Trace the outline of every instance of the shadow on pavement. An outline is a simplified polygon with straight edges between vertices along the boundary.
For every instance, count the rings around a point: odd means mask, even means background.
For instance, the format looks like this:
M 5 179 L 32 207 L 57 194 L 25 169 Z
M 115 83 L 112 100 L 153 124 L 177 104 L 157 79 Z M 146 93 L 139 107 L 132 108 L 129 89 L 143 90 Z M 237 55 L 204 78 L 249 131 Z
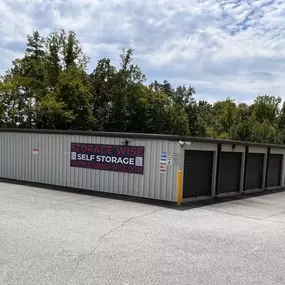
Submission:
M 32 187 L 45 189 L 62 192 L 75 194 L 86 195 L 92 197 L 97 197 L 123 201 L 143 204 L 150 205 L 167 208 L 180 211 L 190 210 L 196 208 L 233 201 L 243 200 L 248 198 L 264 196 L 284 192 L 285 188 L 282 188 L 267 190 L 256 192 L 243 193 L 234 195 L 220 197 L 210 198 L 212 197 L 201 199 L 193 200 L 188 202 L 184 202 L 181 206 L 177 206 L 175 202 L 171 202 L 151 199 L 147 198 L 134 197 L 121 194 L 108 193 L 104 192 L 80 189 L 76 188 L 67 187 L 31 182 L 0 178 L 0 182 L 12 184 Z

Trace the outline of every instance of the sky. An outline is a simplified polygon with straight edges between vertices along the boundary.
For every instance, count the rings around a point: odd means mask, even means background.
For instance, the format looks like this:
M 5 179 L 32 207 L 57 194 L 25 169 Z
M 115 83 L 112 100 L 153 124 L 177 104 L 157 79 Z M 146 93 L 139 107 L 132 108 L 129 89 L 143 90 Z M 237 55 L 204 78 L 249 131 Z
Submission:
M 212 102 L 230 97 L 240 102 L 252 103 L 256 96 L 266 94 L 285 98 L 285 26 L 285 0 L 137 0 L 0 0 L 0 75 L 10 68 L 13 59 L 23 56 L 27 35 L 37 30 L 45 37 L 49 32 L 62 29 L 75 31 L 82 44 L 84 52 L 92 58 L 88 67 L 90 71 L 94 69 L 98 60 L 108 56 L 116 66 L 122 48 L 134 48 L 134 63 L 138 64 L 150 82 L 154 80 L 162 81 L 167 80 L 175 86 L 184 84 L 193 86 L 196 90 L 198 99 Z

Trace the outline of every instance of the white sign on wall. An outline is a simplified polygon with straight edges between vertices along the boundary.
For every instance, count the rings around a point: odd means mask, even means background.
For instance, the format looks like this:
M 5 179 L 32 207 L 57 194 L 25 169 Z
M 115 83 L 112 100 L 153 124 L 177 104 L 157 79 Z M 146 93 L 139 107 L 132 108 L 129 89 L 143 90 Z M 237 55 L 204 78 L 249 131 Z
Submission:
M 39 149 L 37 148 L 33 148 L 33 155 L 38 155 L 39 153 Z
M 172 166 L 173 165 L 173 161 L 172 156 L 167 156 L 167 166 Z

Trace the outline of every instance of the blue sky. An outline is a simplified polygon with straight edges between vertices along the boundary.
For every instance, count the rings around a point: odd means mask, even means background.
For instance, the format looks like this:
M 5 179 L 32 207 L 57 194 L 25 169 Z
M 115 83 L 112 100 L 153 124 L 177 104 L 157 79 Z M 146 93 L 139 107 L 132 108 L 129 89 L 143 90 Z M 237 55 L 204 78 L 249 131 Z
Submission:
M 156 79 L 160 81 L 166 79 L 175 85 L 179 84 L 192 85 L 197 89 L 197 99 L 205 99 L 211 102 L 231 97 L 239 101 L 251 103 L 255 96 L 265 94 L 284 97 L 285 81 L 285 0 L 130 0 L 0 0 L 0 74 L 10 67 L 13 59 L 23 55 L 27 35 L 37 29 L 44 37 L 51 31 L 62 28 L 75 31 L 85 51 L 92 59 L 89 65 L 90 72 L 95 68 L 97 60 L 103 57 L 110 57 L 116 66 L 121 48 L 133 48 L 135 52 L 135 63 L 139 64 L 149 81 Z

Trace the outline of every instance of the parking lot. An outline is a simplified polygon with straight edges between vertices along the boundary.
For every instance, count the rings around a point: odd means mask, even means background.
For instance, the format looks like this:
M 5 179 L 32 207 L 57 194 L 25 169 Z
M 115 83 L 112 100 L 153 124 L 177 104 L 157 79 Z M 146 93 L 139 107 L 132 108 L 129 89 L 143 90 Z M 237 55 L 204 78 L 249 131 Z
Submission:
M 260 196 L 256 195 L 244 198 L 226 199 L 218 203 L 203 202 L 184 206 L 178 209 L 176 206 L 151 202 L 145 203 L 128 199 L 114 199 L 107 197 L 86 195 L 4 183 L 0 183 L 0 284 L 26 285 L 55 284 L 63 285 L 76 284 L 117 284 L 143 285 L 150 284 L 221 284 L 285 284 L 285 192 L 278 192 Z

